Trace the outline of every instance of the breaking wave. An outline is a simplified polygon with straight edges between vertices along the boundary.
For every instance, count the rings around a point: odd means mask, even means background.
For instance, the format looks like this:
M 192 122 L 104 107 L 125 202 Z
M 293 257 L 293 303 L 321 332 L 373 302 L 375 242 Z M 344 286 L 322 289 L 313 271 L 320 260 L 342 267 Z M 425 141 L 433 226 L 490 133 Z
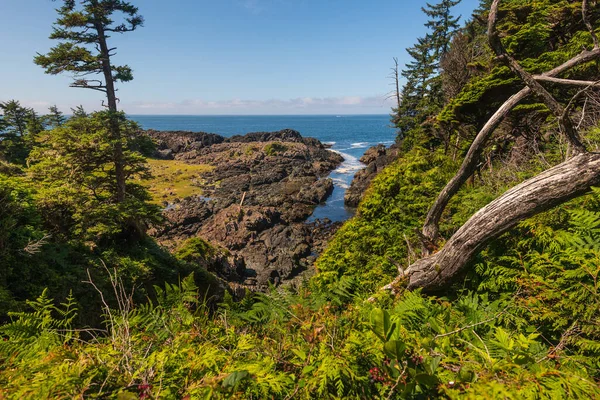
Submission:
M 336 150 L 331 150 L 341 155 L 344 159 L 343 163 L 333 172 L 340 174 L 352 174 L 364 168 L 364 164 L 363 164 L 355 157 L 349 154 Z

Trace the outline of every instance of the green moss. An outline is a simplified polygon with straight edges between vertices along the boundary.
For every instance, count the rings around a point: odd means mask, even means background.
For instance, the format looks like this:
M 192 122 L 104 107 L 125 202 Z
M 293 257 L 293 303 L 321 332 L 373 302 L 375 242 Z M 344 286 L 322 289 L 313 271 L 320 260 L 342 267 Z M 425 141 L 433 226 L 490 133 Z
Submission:
M 180 260 L 191 262 L 198 260 L 206 260 L 213 257 L 218 254 L 226 254 L 226 250 L 215 247 L 205 240 L 198 237 L 195 237 L 188 239 L 180 245 L 173 255 Z
M 266 155 L 271 156 L 287 151 L 287 146 L 286 146 L 281 143 L 277 142 L 267 144 L 264 148 L 264 151 Z

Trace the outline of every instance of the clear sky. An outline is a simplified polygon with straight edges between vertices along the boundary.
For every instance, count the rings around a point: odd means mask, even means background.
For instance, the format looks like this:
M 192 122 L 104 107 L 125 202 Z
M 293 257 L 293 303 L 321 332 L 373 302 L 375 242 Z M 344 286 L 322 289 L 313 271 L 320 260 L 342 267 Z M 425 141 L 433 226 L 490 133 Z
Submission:
M 111 37 L 109 45 L 119 47 L 115 62 L 128 64 L 134 69 L 134 81 L 119 85 L 120 108 L 131 114 L 388 114 L 391 103 L 384 98 L 391 88 L 388 76 L 395 56 L 403 64 L 409 61 L 404 49 L 425 33 L 425 17 L 420 9 L 424 1 L 390 0 L 132 0 L 145 18 L 145 26 L 134 32 Z M 56 104 L 64 111 L 81 103 L 87 110 L 100 109 L 102 94 L 91 90 L 69 88 L 70 77 L 46 75 L 32 60 L 36 52 L 43 53 L 58 42 L 48 39 L 59 3 L 48 0 L 0 0 L 0 101 L 14 99 L 43 113 L 49 105 Z M 468 19 L 478 0 L 464 0 L 453 12 Z

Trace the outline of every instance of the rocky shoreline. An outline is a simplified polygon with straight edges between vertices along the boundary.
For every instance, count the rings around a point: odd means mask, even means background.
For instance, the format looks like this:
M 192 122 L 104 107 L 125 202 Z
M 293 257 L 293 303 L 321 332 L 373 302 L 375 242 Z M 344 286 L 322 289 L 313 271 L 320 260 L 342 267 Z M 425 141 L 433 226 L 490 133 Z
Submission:
M 263 290 L 271 284 L 279 284 L 297 279 L 299 275 L 308 270 L 329 239 L 341 224 L 328 221 L 305 222 L 317 205 L 325 201 L 333 189 L 333 182 L 326 176 L 343 162 L 343 158 L 316 139 L 303 137 L 296 131 L 288 129 L 275 132 L 259 132 L 227 138 L 216 134 L 196 132 L 145 131 L 157 144 L 156 158 L 180 160 L 190 164 L 211 165 L 211 170 L 201 176 L 203 194 L 179 200 L 167 206 L 163 213 L 166 223 L 150 232 L 160 243 L 174 250 L 189 238 L 199 238 L 222 250 L 199 260 L 206 268 L 229 283 L 233 289 Z

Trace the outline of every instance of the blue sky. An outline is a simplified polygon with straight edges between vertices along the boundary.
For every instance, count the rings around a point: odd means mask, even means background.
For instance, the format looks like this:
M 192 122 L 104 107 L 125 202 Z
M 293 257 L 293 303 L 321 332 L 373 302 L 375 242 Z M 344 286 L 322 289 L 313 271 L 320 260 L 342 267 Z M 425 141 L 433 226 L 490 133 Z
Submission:
M 112 37 L 110 44 L 119 48 L 114 62 L 130 64 L 134 71 L 134 81 L 119 86 L 120 108 L 131 114 L 386 114 L 391 104 L 384 96 L 391 88 L 388 76 L 395 56 L 403 64 L 409 60 L 404 49 L 412 45 L 417 37 L 424 34 L 425 15 L 419 10 L 426 2 L 399 0 L 132 0 L 145 18 L 145 26 L 134 32 Z M 46 75 L 32 60 L 36 52 L 44 53 L 57 42 L 47 39 L 56 16 L 54 9 L 60 4 L 49 0 L 0 0 L 0 35 L 3 39 L 0 61 L 0 101 L 14 98 L 40 111 L 45 111 L 49 105 L 56 104 L 64 111 L 81 103 L 87 110 L 100 109 L 102 94 L 94 91 L 69 88 L 70 77 Z M 464 0 L 454 11 L 468 19 L 478 0 Z

